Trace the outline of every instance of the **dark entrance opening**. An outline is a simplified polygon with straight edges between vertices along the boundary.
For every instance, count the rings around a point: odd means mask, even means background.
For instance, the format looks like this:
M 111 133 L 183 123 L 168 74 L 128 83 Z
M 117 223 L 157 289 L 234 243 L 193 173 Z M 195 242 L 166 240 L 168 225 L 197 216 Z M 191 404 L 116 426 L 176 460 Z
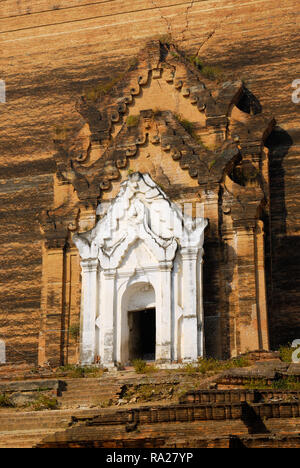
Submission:
M 155 360 L 156 331 L 156 312 L 155 308 L 138 311 L 128 312 L 129 336 L 129 360 L 140 359 L 148 361 Z

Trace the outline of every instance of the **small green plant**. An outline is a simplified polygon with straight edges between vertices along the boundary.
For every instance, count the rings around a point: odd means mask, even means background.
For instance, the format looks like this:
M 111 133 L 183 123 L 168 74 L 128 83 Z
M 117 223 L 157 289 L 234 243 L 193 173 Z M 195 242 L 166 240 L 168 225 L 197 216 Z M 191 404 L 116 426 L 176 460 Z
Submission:
M 158 369 L 155 365 L 151 364 L 147 364 L 145 371 L 145 373 L 149 374 L 151 373 L 155 373 L 159 370 Z
M 161 384 L 149 384 L 145 384 L 135 385 L 127 385 L 125 391 L 122 397 L 128 402 L 131 403 L 162 400 L 171 399 L 176 393 L 178 385 L 165 383 Z
M 84 378 L 85 376 L 85 371 L 83 367 L 74 367 L 73 371 L 71 371 L 70 376 L 70 377 L 75 378 Z
M 196 134 L 196 128 L 195 124 L 187 119 L 183 118 L 181 115 L 177 114 L 175 114 L 175 118 L 191 137 L 201 146 L 206 149 L 207 149 L 203 143 L 200 136 Z
M 137 127 L 139 123 L 140 119 L 140 116 L 138 115 L 129 115 L 126 122 L 127 127 Z
M 184 372 L 186 372 L 188 374 L 193 374 L 199 372 L 198 367 L 198 366 L 191 363 L 186 363 L 188 364 L 185 364 L 183 368 Z
M 261 389 L 259 390 L 267 389 L 271 389 L 272 387 L 273 386 L 269 385 L 268 384 L 265 380 L 261 379 L 247 379 L 244 384 L 245 388 L 250 389 Z
M 55 398 L 44 395 L 40 395 L 40 397 L 34 402 L 30 405 L 33 411 L 51 410 L 55 410 L 58 409 L 58 400 Z
M 148 364 L 147 363 L 147 362 L 141 359 L 136 359 L 134 360 L 133 360 L 132 364 L 136 372 L 136 373 L 143 374 L 154 373 L 158 371 L 158 369 L 154 366 L 156 365 Z
M 280 355 L 280 359 L 284 362 L 292 363 L 292 356 L 294 349 L 293 349 L 290 344 L 289 346 L 280 346 L 279 351 Z
M 291 390 L 300 391 L 300 382 L 297 378 L 293 376 L 288 376 L 290 377 L 280 379 L 273 382 L 273 388 L 278 389 L 287 390 Z
M 188 56 L 187 58 L 190 63 L 200 69 L 201 68 L 202 68 L 204 64 L 203 63 L 199 57 L 197 56 Z
M 197 56 L 191 56 L 187 58 L 190 62 L 192 64 L 197 68 L 204 77 L 213 81 L 220 79 L 222 76 L 223 72 L 221 68 L 217 66 L 207 65 Z
M 106 400 L 100 401 L 98 406 L 101 408 L 107 408 L 112 406 L 113 404 L 113 400 L 111 399 Z
M 178 120 L 180 123 L 184 128 L 187 132 L 188 133 L 192 136 L 194 135 L 195 131 L 195 127 L 194 123 L 189 121 L 189 120 L 182 118 L 178 118 Z
M 109 93 L 113 88 L 115 86 L 123 79 L 124 75 L 123 73 L 119 74 L 110 80 L 102 84 L 95 85 L 94 87 L 90 88 L 85 92 L 85 96 L 87 100 L 91 102 L 95 102 L 103 95 L 105 95 Z
M 139 400 L 145 401 L 149 400 L 157 393 L 155 387 L 156 386 L 148 385 L 141 385 L 137 390 L 136 392 L 138 396 Z
M 137 359 L 133 360 L 132 364 L 137 374 L 145 374 L 154 373 L 158 371 L 158 369 L 152 364 L 147 364 L 147 362 L 141 359 Z
M 8 396 L 5 394 L 0 394 L 0 407 L 3 408 L 11 408 L 15 406 Z
M 179 114 L 175 114 L 175 117 L 179 124 L 193 137 L 195 136 L 195 127 L 194 123 L 184 118 Z
M 147 365 L 146 361 L 145 361 L 141 359 L 134 359 L 132 363 L 134 368 L 137 374 L 138 373 L 145 373 L 145 372 Z
M 78 324 L 74 324 L 69 327 L 69 333 L 73 340 L 76 341 L 77 341 L 80 335 L 80 325 Z
M 84 372 L 84 377 L 89 378 L 99 378 L 103 375 L 104 371 L 104 370 L 98 367 L 90 366 L 86 366 L 82 368 Z
M 300 382 L 294 376 L 290 376 L 286 378 L 275 379 L 270 383 L 263 379 L 250 379 L 245 382 L 245 388 L 252 389 L 265 389 L 270 390 L 268 389 L 281 390 L 289 390 L 300 391 Z
M 189 374 L 198 373 L 202 374 L 218 372 L 229 369 L 239 367 L 247 367 L 251 364 L 246 356 L 242 356 L 229 360 L 222 361 L 211 358 L 199 358 L 197 363 L 189 363 L 184 366 L 183 370 Z
M 219 67 L 213 66 L 203 66 L 200 70 L 201 73 L 204 77 L 213 81 L 220 79 L 222 76 L 222 71 Z
M 242 355 L 244 356 L 240 356 L 224 362 L 224 369 L 236 368 L 249 367 L 251 364 L 247 355 Z
M 211 170 L 216 163 L 216 160 L 214 160 L 210 162 L 209 166 L 209 170 Z
M 93 378 L 98 378 L 102 376 L 104 372 L 104 370 L 100 368 L 93 366 L 84 366 L 68 365 L 64 365 L 66 366 L 59 367 L 56 372 L 58 376 L 63 374 L 63 375 L 68 377 L 71 378 L 84 378 L 88 377 Z

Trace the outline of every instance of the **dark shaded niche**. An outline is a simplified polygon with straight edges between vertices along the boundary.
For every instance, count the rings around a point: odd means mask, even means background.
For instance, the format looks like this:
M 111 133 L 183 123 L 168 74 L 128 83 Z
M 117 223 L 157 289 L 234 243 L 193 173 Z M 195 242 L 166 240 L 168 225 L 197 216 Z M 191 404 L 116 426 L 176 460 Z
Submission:
M 270 344 L 272 349 L 277 349 L 281 345 L 287 345 L 300 336 L 300 290 L 300 237 L 296 235 L 292 236 L 287 236 L 286 179 L 284 161 L 294 143 L 292 136 L 280 127 L 276 127 L 266 141 L 265 145 L 269 150 L 269 170 L 270 204 L 269 214 L 263 213 L 262 217 L 265 228 L 265 266 L 270 336 Z M 294 215 L 289 212 L 289 216 Z
M 258 99 L 253 95 L 251 91 L 244 87 L 242 95 L 236 105 L 239 110 L 246 113 L 251 115 L 255 115 L 261 113 L 262 111 L 262 107 Z

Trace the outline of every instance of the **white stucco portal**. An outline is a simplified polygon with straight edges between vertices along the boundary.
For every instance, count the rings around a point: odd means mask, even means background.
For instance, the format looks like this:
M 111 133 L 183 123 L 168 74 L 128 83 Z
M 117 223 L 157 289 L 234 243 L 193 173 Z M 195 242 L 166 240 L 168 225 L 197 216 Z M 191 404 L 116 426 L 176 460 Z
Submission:
M 128 311 L 156 307 L 156 361 L 163 363 L 182 361 L 193 361 L 203 354 L 202 262 L 203 252 L 204 230 L 207 224 L 206 219 L 184 216 L 178 206 L 172 203 L 161 189 L 148 174 L 133 173 L 122 185 L 118 195 L 108 208 L 106 213 L 91 231 L 74 235 L 73 240 L 79 250 L 82 261 L 81 350 L 81 363 L 92 364 L 99 355 L 103 365 L 110 367 L 117 363 L 128 364 Z

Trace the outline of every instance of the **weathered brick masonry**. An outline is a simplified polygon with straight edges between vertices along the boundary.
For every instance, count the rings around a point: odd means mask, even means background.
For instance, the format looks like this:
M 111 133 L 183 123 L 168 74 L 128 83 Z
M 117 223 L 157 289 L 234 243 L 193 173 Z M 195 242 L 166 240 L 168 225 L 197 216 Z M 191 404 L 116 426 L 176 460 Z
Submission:
M 41 213 L 59 206 L 65 199 L 59 199 L 60 192 L 55 189 L 57 183 L 54 138 L 66 127 L 77 131 L 85 122 L 75 107 L 79 98 L 86 90 L 105 83 L 126 69 L 148 42 L 157 39 L 174 43 L 187 56 L 196 55 L 208 65 L 223 68 L 222 81 L 242 79 L 247 87 L 258 100 L 263 111 L 276 119 L 277 125 L 265 143 L 269 150 L 269 207 L 264 213 L 268 308 L 271 346 L 300 338 L 299 237 L 300 204 L 299 195 L 299 150 L 300 130 L 299 105 L 292 103 L 292 82 L 299 77 L 299 3 L 295 0 L 218 0 L 214 1 L 146 0 L 88 2 L 71 0 L 3 0 L 0 9 L 0 78 L 6 81 L 8 102 L 1 104 L 0 149 L 0 337 L 6 341 L 8 361 L 38 361 L 38 346 L 60 361 L 75 360 L 76 347 L 66 332 L 60 333 L 58 329 L 68 330 L 69 325 L 78 321 L 80 298 L 79 263 L 77 252 L 72 248 L 60 256 L 55 249 L 45 253 L 38 218 Z M 215 240 L 211 238 L 206 247 L 205 291 L 204 304 L 206 316 L 212 316 L 221 301 L 217 288 L 221 257 L 216 255 Z M 246 276 L 239 284 L 241 292 L 254 287 Z M 235 324 L 227 322 L 223 332 L 223 342 L 228 338 Z M 40 329 L 46 326 L 47 334 L 39 341 Z M 242 262 L 237 267 L 241 271 L 250 264 Z M 72 184 L 69 186 L 69 198 L 74 197 Z M 47 309 L 47 317 L 40 315 L 43 307 Z M 236 346 L 231 343 L 224 343 L 229 350 Z M 48 277 L 42 276 L 43 263 Z M 232 252 L 228 247 L 229 264 Z

